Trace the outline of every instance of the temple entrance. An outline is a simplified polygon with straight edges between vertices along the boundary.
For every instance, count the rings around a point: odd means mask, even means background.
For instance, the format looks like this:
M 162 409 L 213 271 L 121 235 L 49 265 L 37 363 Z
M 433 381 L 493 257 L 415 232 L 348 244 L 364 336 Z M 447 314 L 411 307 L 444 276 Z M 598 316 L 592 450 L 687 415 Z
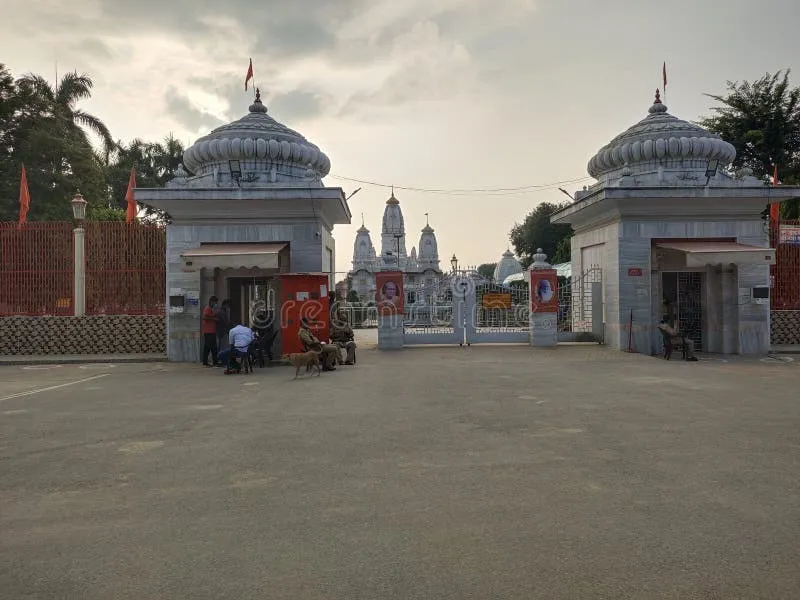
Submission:
M 468 290 L 465 298 L 466 308 L 465 338 L 468 346 L 474 343 L 529 343 L 530 317 L 530 292 L 528 284 L 516 287 L 503 286 L 493 283 L 481 283 Z
M 700 272 L 685 271 L 681 272 L 662 272 L 662 303 L 665 299 L 671 303 L 671 316 L 682 333 L 695 342 L 695 347 L 699 350 L 705 349 L 704 336 L 705 311 L 703 301 L 704 281 L 704 274 Z

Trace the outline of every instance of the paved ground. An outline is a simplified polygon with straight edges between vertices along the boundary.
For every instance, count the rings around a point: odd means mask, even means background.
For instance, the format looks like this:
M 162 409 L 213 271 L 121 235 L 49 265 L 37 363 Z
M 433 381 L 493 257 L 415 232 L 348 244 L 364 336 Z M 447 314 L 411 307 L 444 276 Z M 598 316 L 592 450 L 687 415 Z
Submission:
M 419 348 L 390 353 L 363 350 L 359 366 L 296 381 L 288 368 L 267 369 L 252 376 L 226 377 L 216 369 L 168 364 L 0 367 L 0 596 L 4 598 L 157 599 L 420 599 L 505 598 L 711 599 L 800 597 L 800 393 L 800 361 L 716 360 L 688 363 L 620 353 L 593 346 L 534 351 L 524 347 L 476 347 L 468 348 Z

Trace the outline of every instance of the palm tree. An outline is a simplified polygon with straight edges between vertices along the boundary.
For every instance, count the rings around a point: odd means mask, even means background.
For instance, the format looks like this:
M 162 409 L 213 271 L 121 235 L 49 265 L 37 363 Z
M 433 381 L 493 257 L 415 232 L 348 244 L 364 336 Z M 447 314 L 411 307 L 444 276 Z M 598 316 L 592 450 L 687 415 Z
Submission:
M 41 76 L 32 73 L 24 76 L 17 82 L 19 90 L 28 100 L 28 107 L 40 117 L 53 119 L 71 134 L 77 135 L 88 144 L 89 142 L 84 128 L 94 133 L 100 138 L 106 159 L 116 146 L 106 125 L 99 118 L 75 107 L 79 101 L 90 97 L 94 82 L 88 75 L 71 72 L 63 76 L 55 89 Z

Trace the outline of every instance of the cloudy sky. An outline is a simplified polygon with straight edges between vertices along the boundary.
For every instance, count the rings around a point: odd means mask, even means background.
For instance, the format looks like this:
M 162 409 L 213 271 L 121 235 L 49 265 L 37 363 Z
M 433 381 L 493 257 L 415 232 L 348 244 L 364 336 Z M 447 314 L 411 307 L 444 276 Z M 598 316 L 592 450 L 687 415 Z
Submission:
M 117 138 L 161 139 L 170 132 L 189 143 L 215 126 L 244 115 L 252 97 L 242 87 L 249 57 L 271 114 L 321 147 L 333 161 L 327 184 L 362 190 L 350 202 L 354 218 L 352 226 L 337 226 L 337 271 L 347 271 L 361 212 L 378 242 L 382 211 L 390 190 L 339 178 L 361 179 L 387 185 L 448 190 L 510 188 L 576 181 L 563 186 L 572 191 L 583 185 L 588 159 L 613 136 L 645 116 L 661 77 L 662 61 L 667 61 L 666 103 L 672 114 L 691 120 L 707 114 L 712 103 L 703 93 L 723 93 L 727 80 L 754 79 L 769 71 L 800 66 L 800 2 L 793 0 L 553 0 L 99 0 L 4 0 L 0 37 L 0 59 L 17 75 L 32 71 L 55 79 L 55 71 L 78 70 L 92 75 L 97 89 L 85 108 L 103 118 Z M 506 248 L 508 230 L 540 201 L 562 201 L 565 197 L 551 184 L 548 189 L 507 195 L 427 193 L 397 189 L 412 244 L 416 243 L 428 211 L 445 261 L 455 251 L 463 265 L 495 261 Z

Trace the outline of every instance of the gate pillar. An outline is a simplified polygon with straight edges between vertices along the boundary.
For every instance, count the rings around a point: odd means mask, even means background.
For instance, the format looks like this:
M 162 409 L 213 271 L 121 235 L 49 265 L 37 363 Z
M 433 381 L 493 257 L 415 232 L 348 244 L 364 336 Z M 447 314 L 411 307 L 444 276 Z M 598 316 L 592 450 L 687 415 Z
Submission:
M 376 300 L 378 312 L 378 349 L 398 349 L 404 347 L 404 302 L 405 292 L 403 288 L 403 273 L 399 271 L 384 271 L 376 273 Z
M 558 318 L 558 288 L 557 273 L 546 260 L 546 256 L 540 247 L 534 257 L 534 262 L 530 268 L 530 300 L 531 304 L 529 338 L 531 346 L 540 347 L 556 346 L 558 342 L 557 322 Z

